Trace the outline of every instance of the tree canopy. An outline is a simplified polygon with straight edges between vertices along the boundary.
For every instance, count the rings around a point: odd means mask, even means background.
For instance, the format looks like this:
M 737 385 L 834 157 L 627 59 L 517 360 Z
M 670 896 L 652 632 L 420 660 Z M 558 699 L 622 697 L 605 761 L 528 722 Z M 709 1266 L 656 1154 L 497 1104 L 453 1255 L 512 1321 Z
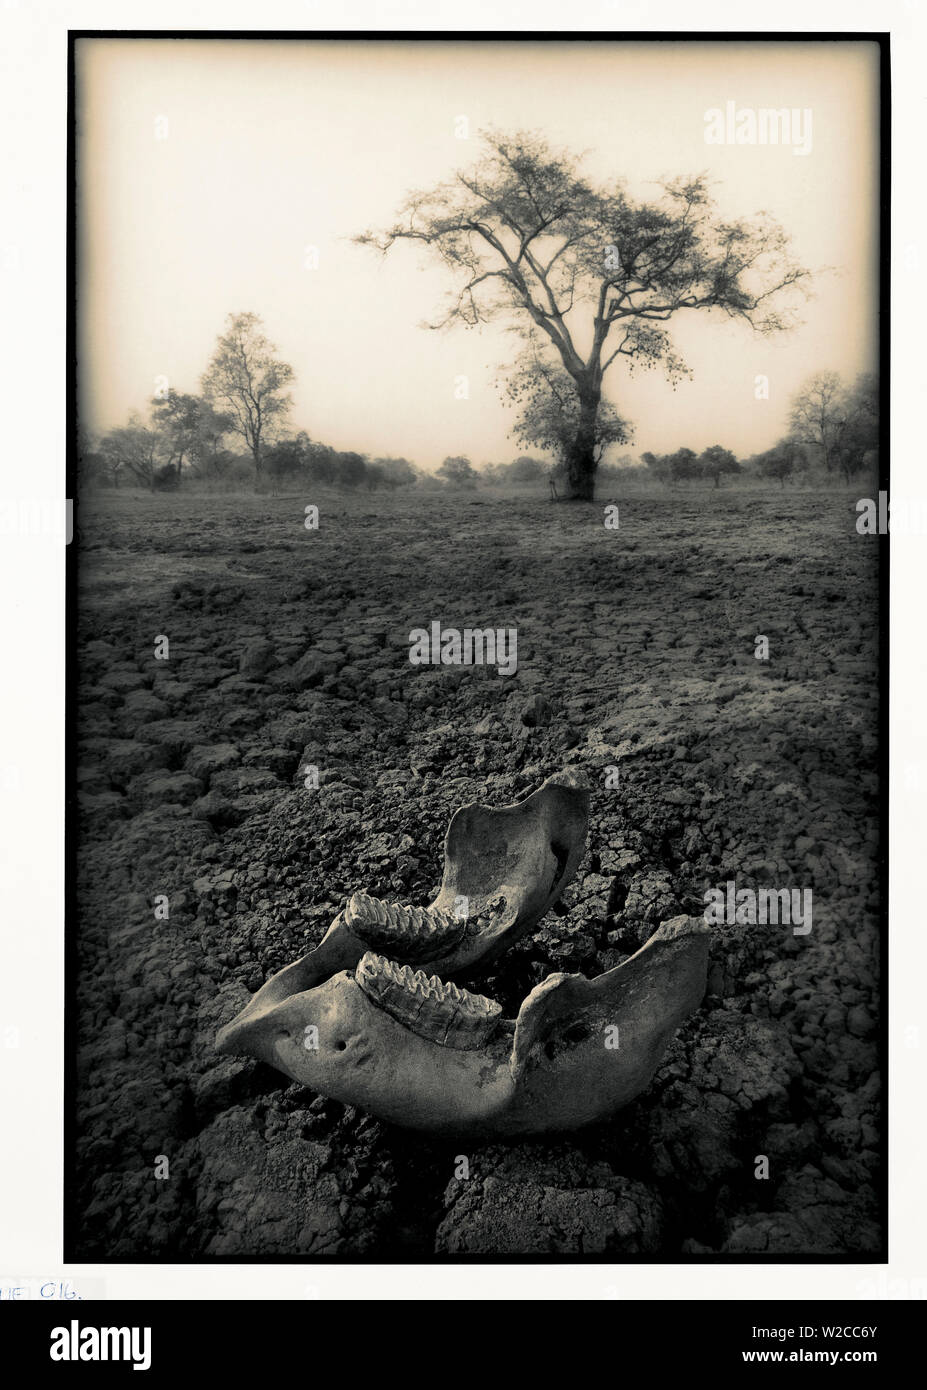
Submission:
M 292 367 L 276 357 L 277 348 L 264 336 L 262 321 L 258 315 L 249 312 L 229 315 L 201 383 L 204 394 L 208 400 L 221 403 L 231 416 L 233 430 L 240 435 L 252 454 L 257 475 L 263 470 L 263 451 L 291 407 L 291 397 L 283 391 L 295 377 Z
M 448 268 L 455 283 L 435 328 L 461 323 L 470 328 L 498 319 L 543 342 L 576 395 L 575 431 L 565 458 L 572 496 L 591 498 L 601 442 L 597 427 L 604 375 L 619 357 L 633 368 L 661 365 L 673 381 L 687 372 L 665 326 L 677 312 L 715 310 L 764 334 L 782 331 L 797 321 L 788 291 L 805 289 L 810 274 L 791 259 L 786 232 L 762 212 L 751 220 L 730 221 L 718 215 L 705 176 L 664 181 L 658 200 L 636 201 L 620 179 L 598 188 L 582 173 L 580 157 L 553 150 L 540 135 L 524 131 L 510 136 L 491 129 L 483 134 L 485 156 L 479 164 L 428 191 L 409 194 L 394 224 L 380 233 L 368 231 L 356 239 L 385 253 L 403 240 L 421 244 Z

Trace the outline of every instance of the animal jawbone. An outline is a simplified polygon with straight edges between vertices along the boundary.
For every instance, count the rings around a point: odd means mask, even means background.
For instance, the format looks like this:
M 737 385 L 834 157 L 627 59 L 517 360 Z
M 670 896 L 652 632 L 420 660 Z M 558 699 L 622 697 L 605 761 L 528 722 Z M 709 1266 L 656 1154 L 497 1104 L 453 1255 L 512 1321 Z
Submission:
M 314 1090 L 408 1128 L 498 1137 L 574 1129 L 613 1114 L 647 1087 L 671 1036 L 704 995 L 707 966 L 707 929 L 702 919 L 681 917 L 664 924 L 630 960 L 591 980 L 572 974 L 553 974 L 527 995 L 514 1021 L 505 1019 L 497 1002 L 373 953 L 365 953 L 353 971 L 341 971 L 322 985 L 282 999 L 242 1024 L 235 1020 L 219 1036 L 220 1050 L 257 1055 Z
M 569 974 L 552 974 L 528 994 L 514 1020 L 504 1018 L 499 1004 L 454 982 L 522 937 L 557 899 L 578 866 L 585 843 L 589 793 L 577 775 L 569 770 L 549 779 L 522 802 L 496 809 L 473 804 L 454 813 L 447 831 L 442 889 L 427 908 L 385 903 L 362 892 L 353 894 L 316 950 L 274 975 L 216 1038 L 219 1051 L 257 1056 L 313 1090 L 410 1128 L 500 1136 L 572 1129 L 612 1114 L 647 1087 L 672 1034 L 705 995 L 708 929 L 701 919 L 681 917 L 664 924 L 633 957 L 592 980 Z

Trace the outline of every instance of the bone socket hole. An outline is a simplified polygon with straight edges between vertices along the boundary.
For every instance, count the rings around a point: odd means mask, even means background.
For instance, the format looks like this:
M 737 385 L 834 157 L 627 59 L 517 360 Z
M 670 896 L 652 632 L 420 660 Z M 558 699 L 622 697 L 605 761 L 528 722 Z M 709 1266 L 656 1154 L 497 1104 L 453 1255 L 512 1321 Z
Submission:
M 550 840 L 550 849 L 556 861 L 556 869 L 551 883 L 549 892 L 553 894 L 557 891 L 564 877 L 569 854 L 568 847 L 556 840 Z

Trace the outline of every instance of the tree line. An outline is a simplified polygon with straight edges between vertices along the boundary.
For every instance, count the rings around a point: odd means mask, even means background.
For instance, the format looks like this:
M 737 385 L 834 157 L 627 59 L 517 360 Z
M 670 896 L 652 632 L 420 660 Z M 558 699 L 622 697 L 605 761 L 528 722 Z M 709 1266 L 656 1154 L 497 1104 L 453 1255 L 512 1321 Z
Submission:
M 186 393 L 167 385 L 150 400 L 147 416 L 133 411 L 126 424 L 95 438 L 79 430 L 78 460 L 80 484 L 117 487 L 125 481 L 154 491 L 177 489 L 190 478 L 206 485 L 241 484 L 251 477 L 268 488 L 307 482 L 353 489 L 388 490 L 414 485 L 440 484 L 463 488 L 476 487 L 478 479 L 493 483 L 530 481 L 543 477 L 551 466 L 540 459 L 522 456 L 510 463 L 489 464 L 479 472 L 465 455 L 445 457 L 434 476 L 417 469 L 406 457 L 372 457 L 355 451 L 343 451 L 309 437 L 305 429 L 288 435 L 286 425 L 292 402 L 287 388 L 295 381 L 295 373 L 266 338 L 261 319 L 254 313 L 230 314 L 200 384 L 200 393 Z
M 577 398 L 557 370 L 530 349 L 507 377 L 505 394 L 522 409 L 513 434 L 546 450 L 553 462 L 526 453 L 507 463 L 488 463 L 477 469 L 465 455 L 447 456 L 431 476 L 403 457 L 372 457 L 312 440 L 306 431 L 286 433 L 294 371 L 267 339 L 257 314 L 230 314 L 195 395 L 167 387 L 152 398 L 146 418 L 135 412 L 125 424 L 94 440 L 81 433 L 79 444 L 79 480 L 118 487 L 123 478 L 152 490 L 176 489 L 189 477 L 209 485 L 238 485 L 252 475 L 260 488 L 303 483 L 372 490 L 441 485 L 469 489 L 479 485 L 529 484 L 549 477 L 570 487 L 569 448 L 576 429 Z M 647 475 L 669 486 L 705 480 L 720 488 L 723 479 L 745 471 L 784 484 L 805 474 L 822 473 L 850 478 L 878 465 L 879 390 L 877 377 L 864 373 L 848 386 L 836 372 L 824 371 L 807 380 L 791 402 L 788 432 L 769 449 L 741 462 L 731 450 L 717 443 L 699 452 L 684 446 L 669 454 L 642 453 L 640 462 Z M 596 469 L 615 478 L 639 468 L 627 452 L 612 466 L 603 461 L 607 450 L 630 439 L 630 428 L 607 403 L 601 403 L 594 449 Z
M 95 438 L 79 428 L 78 449 L 79 478 L 83 483 L 104 482 L 116 488 L 124 478 L 153 490 L 179 487 L 184 477 L 192 475 L 213 482 L 231 476 L 244 445 L 258 480 L 264 472 L 267 454 L 291 407 L 291 398 L 285 388 L 295 379 L 292 367 L 278 358 L 276 348 L 266 338 L 260 318 L 254 313 L 230 314 L 201 382 L 200 394 L 182 392 L 164 384 L 150 402 L 147 417 L 133 411 L 126 424 Z M 228 446 L 237 439 L 238 451 Z
M 742 467 L 733 452 L 719 445 L 713 445 L 703 451 L 700 455 L 688 447 L 681 448 L 670 454 L 658 455 L 648 451 L 641 455 L 642 462 L 653 476 L 662 482 L 674 484 L 695 479 L 710 479 L 718 488 L 722 475 L 741 473 Z
M 150 400 L 147 416 L 133 411 L 126 424 L 95 438 L 80 430 L 78 442 L 80 482 L 118 487 L 123 480 L 154 490 L 177 489 L 188 478 L 209 485 L 240 484 L 252 476 L 260 488 L 298 479 L 353 488 L 394 488 L 416 482 L 418 472 L 406 458 L 371 458 L 353 451 L 342 451 L 310 438 L 304 430 L 292 436 L 285 431 L 292 401 L 288 388 L 296 378 L 292 367 L 278 357 L 276 348 L 265 336 L 261 319 L 254 313 L 230 314 L 196 393 L 188 393 L 166 386 Z
M 695 480 L 710 480 L 718 488 L 726 475 L 745 473 L 779 482 L 781 488 L 788 482 L 819 475 L 842 478 L 848 485 L 858 473 L 877 474 L 879 458 L 879 383 L 875 374 L 861 374 L 849 385 L 834 371 L 823 371 L 809 378 L 791 400 L 788 430 L 771 448 L 739 461 L 732 451 L 715 444 L 699 454 L 687 447 L 660 456 L 648 451 L 640 456 L 650 475 L 670 486 Z
M 875 374 L 865 372 L 847 385 L 835 371 L 823 371 L 812 376 L 792 399 L 787 432 L 775 445 L 752 460 L 761 476 L 779 480 L 781 487 L 788 481 L 814 470 L 842 478 L 848 485 L 854 476 L 864 472 L 877 473 L 879 460 L 880 408 L 879 380 Z

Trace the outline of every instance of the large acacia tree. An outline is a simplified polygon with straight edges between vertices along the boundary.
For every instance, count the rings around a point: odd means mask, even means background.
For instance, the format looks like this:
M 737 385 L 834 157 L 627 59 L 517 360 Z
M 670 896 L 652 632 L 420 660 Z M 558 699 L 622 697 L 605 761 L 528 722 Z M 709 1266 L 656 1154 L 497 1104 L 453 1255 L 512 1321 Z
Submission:
M 478 165 L 429 191 L 410 194 L 392 228 L 356 238 L 387 253 L 400 240 L 423 243 L 450 269 L 456 281 L 447 309 L 434 328 L 460 323 L 470 327 L 498 318 L 546 340 L 548 354 L 567 376 L 575 397 L 573 436 L 563 460 L 572 498 L 592 499 L 600 442 L 598 429 L 605 373 L 619 356 L 638 366 L 662 365 L 672 377 L 686 372 L 663 325 L 684 310 L 716 310 L 767 334 L 789 327 L 793 321 L 788 291 L 804 285 L 809 273 L 791 261 L 787 234 L 764 213 L 751 221 L 727 221 L 716 214 L 704 176 L 662 183 L 662 196 L 652 204 L 633 200 L 620 181 L 598 188 L 582 175 L 579 157 L 553 151 L 538 134 L 505 134 L 484 132 L 485 156 Z

